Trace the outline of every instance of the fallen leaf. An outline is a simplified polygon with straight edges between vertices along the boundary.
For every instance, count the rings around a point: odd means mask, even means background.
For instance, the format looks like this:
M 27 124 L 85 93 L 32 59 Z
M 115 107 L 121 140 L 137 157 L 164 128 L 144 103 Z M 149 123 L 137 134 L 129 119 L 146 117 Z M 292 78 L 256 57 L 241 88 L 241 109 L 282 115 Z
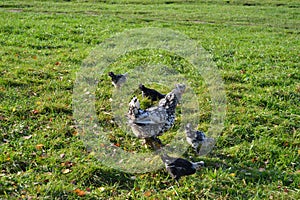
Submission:
M 257 157 L 253 157 L 255 158 L 251 158 L 253 159 L 251 160 L 253 163 L 257 161 L 259 159 Z
M 64 174 L 70 173 L 72 171 L 69 169 L 63 169 L 62 172 Z
M 101 143 L 100 146 L 101 147 L 105 147 L 105 144 Z
M 74 166 L 73 165 L 73 163 L 69 161 L 66 161 L 65 164 L 65 166 L 70 167 Z
M 36 147 L 37 150 L 43 150 L 41 149 L 45 146 L 42 144 L 37 144 Z
M 298 151 L 298 155 L 300 155 L 300 148 Z
M 279 189 L 282 187 L 279 185 L 276 187 Z
M 62 168 L 64 166 L 68 167 L 72 167 L 73 165 L 73 163 L 69 161 L 65 161 L 67 162 L 62 162 L 61 164 Z
M 32 113 L 34 114 L 38 114 L 40 112 L 37 110 L 33 110 Z
M 73 131 L 72 135 L 75 136 L 79 135 L 78 134 L 78 132 L 77 131 Z
M 236 175 L 235 173 L 230 173 L 229 175 L 233 177 L 237 176 Z
M 79 196 L 84 196 L 85 195 L 85 191 L 79 189 L 75 189 L 74 192 Z
M 144 191 L 144 196 L 149 197 L 151 196 L 151 191 L 146 191 L 145 193 Z
M 29 139 L 33 136 L 31 135 L 27 135 L 29 136 L 23 136 L 24 139 Z
M 54 64 L 57 66 L 61 64 L 62 63 L 58 61 Z
M 240 70 L 240 71 L 241 74 L 245 74 L 246 71 L 244 70 Z

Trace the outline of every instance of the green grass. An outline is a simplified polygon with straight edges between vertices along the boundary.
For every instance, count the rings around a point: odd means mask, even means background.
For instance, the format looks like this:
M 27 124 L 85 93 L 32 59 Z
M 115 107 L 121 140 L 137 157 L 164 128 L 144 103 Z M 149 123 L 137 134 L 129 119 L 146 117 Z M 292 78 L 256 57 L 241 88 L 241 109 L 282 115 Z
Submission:
M 256 0 L 200 1 L 179 0 L 169 1 L 124 0 L 96 1 L 6 1 L 0 3 L 0 158 L 1 165 L 0 180 L 0 199 L 77 199 L 80 192 L 84 191 L 83 199 L 255 199 L 300 199 L 300 194 L 300 81 L 299 51 L 300 43 L 300 23 L 299 1 L 293 0 L 260 1 Z M 72 97 L 76 73 L 80 68 L 83 61 L 95 47 L 116 33 L 132 28 L 144 27 L 170 28 L 179 31 L 198 42 L 212 55 L 225 84 L 227 99 L 227 113 L 223 130 L 212 152 L 204 158 L 196 158 L 190 148 L 184 156 L 194 156 L 196 160 L 204 159 L 206 167 L 192 176 L 182 178 L 178 185 L 162 170 L 141 174 L 128 174 L 103 165 L 81 140 L 73 118 Z M 140 141 L 130 136 L 117 126 L 111 113 L 110 98 L 114 89 L 106 75 L 99 76 L 99 86 L 96 91 L 96 105 L 98 121 L 110 131 L 109 138 L 112 142 L 131 151 L 147 152 L 150 150 L 139 146 Z M 123 72 L 133 66 L 159 62 L 171 66 L 183 67 L 187 64 L 178 57 L 162 52 L 145 50 L 126 54 L 111 67 L 117 71 Z M 195 92 L 199 96 L 201 109 L 199 128 L 208 131 L 210 121 L 210 98 L 200 75 L 186 73 L 186 77 L 190 80 Z M 158 54 L 165 55 L 164 60 L 159 59 Z

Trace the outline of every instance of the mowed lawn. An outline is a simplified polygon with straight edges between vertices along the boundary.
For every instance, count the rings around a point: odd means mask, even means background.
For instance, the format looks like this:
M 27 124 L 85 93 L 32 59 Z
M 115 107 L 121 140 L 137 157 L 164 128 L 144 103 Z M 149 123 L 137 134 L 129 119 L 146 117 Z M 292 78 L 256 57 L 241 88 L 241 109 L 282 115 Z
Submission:
M 193 1 L 189 0 L 119 0 L 96 1 L 88 0 L 25 1 L 0 0 L 0 195 L 0 199 L 197 199 L 300 199 L 300 22 L 300 2 L 296 0 L 206 0 Z M 224 82 L 227 101 L 224 127 L 212 151 L 205 157 L 196 156 L 191 148 L 182 157 L 205 161 L 205 167 L 192 176 L 184 177 L 177 184 L 163 169 L 141 174 L 132 174 L 123 172 L 102 164 L 97 158 L 96 153 L 90 150 L 81 139 L 80 131 L 76 129 L 72 106 L 73 92 L 76 74 L 83 62 L 97 46 L 119 32 L 131 29 L 146 27 L 168 28 L 180 32 L 200 44 L 212 57 Z M 131 136 L 115 124 L 110 99 L 114 90 L 106 71 L 99 75 L 95 106 L 99 123 L 110 130 L 109 139 L 115 145 L 131 152 L 150 152 L 148 148 L 140 146 L 140 141 Z M 156 62 L 182 69 L 188 64 L 183 59 L 161 51 L 151 51 L 147 49 L 123 55 L 112 65 L 110 69 L 122 73 L 135 66 Z M 200 100 L 199 129 L 207 131 L 210 125 L 211 117 L 210 97 L 200 74 L 186 74 L 186 76 Z M 168 134 L 173 134 L 171 129 L 162 139 L 168 142 Z M 161 90 L 168 92 L 162 86 Z M 173 128 L 178 130 L 178 124 Z

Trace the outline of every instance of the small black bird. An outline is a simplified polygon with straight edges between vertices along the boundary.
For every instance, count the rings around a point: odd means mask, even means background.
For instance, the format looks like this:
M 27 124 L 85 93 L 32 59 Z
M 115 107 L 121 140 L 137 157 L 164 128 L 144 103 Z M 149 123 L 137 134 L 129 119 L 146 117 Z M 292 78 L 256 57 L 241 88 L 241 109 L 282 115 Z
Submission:
M 195 130 L 193 130 L 190 123 L 188 123 L 185 127 L 186 139 L 189 144 L 194 148 L 197 153 L 198 153 L 198 149 L 199 145 L 204 143 L 205 142 L 209 139 L 213 139 L 211 138 L 207 138 L 205 134 L 201 131 Z
M 164 163 L 165 163 L 166 169 L 171 176 L 173 178 L 177 181 L 179 180 L 181 176 L 187 176 L 196 173 L 196 170 L 204 166 L 204 162 L 203 161 L 197 162 L 191 162 L 182 158 L 177 158 L 171 157 L 166 154 L 162 154 L 164 155 L 160 155 Z
M 123 74 L 114 74 L 113 72 L 109 72 L 108 74 L 111 78 L 112 79 L 112 83 L 116 88 L 120 88 L 122 84 L 126 82 L 127 77 L 127 73 Z
M 151 99 L 151 101 L 154 101 L 159 100 L 165 97 L 167 95 L 162 94 L 157 91 L 156 90 L 145 87 L 142 83 L 141 85 L 140 83 L 139 88 L 142 92 L 142 96 L 145 97 L 147 97 Z

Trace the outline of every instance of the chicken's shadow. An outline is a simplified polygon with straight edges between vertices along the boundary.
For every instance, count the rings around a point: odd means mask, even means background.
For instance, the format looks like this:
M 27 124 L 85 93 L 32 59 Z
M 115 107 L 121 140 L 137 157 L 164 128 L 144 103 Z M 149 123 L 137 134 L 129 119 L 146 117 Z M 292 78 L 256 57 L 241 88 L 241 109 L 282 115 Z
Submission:
M 111 186 L 116 184 L 117 183 L 119 185 L 120 189 L 131 189 L 134 185 L 134 181 L 131 177 L 134 175 L 128 173 L 124 173 L 124 172 L 113 169 L 100 169 L 98 168 L 93 170 L 88 174 L 88 179 L 87 177 L 84 181 L 84 185 L 98 187 L 105 185 L 107 185 Z
M 249 166 L 238 166 L 239 161 L 235 158 L 229 157 L 222 155 L 218 155 L 216 160 L 210 161 L 210 159 L 205 160 L 206 162 L 206 168 L 209 170 L 220 170 L 226 172 L 236 178 L 240 180 L 244 180 L 248 183 L 255 183 L 268 184 L 281 182 L 283 185 L 281 186 L 287 186 L 294 185 L 297 181 L 297 174 L 289 173 L 289 174 L 284 171 L 277 168 L 267 166 L 262 163 L 260 164 L 260 168 L 257 163 L 253 163 Z

